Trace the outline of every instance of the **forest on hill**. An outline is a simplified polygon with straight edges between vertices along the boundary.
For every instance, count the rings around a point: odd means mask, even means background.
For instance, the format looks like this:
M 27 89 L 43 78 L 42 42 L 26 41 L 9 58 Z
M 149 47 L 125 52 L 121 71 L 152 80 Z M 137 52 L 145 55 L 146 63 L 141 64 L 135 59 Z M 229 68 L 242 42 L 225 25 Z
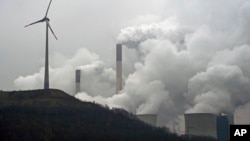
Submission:
M 139 120 L 136 116 L 121 109 L 110 109 L 107 107 L 97 104 L 89 102 L 83 102 L 69 95 L 62 91 L 53 89 L 49 90 L 40 90 L 18 91 L 14 91 L 10 92 L 0 91 L 0 140 L 5 141 L 52 141 L 110 141 L 214 141 L 216 140 L 208 137 L 182 136 L 169 132 L 166 128 L 153 127 Z

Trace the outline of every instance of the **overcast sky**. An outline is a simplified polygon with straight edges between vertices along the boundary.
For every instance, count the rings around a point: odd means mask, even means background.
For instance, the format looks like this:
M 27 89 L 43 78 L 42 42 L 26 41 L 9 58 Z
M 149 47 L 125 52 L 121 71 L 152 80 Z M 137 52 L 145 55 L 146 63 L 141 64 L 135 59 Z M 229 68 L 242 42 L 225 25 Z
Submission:
M 114 48 L 116 43 L 116 39 L 119 33 L 120 29 L 133 24 L 139 24 L 145 22 L 152 22 L 152 20 L 159 20 L 156 18 L 162 14 L 164 6 L 160 0 L 156 2 L 152 0 L 139 0 L 135 1 L 131 0 L 93 0 L 89 1 L 75 0 L 70 1 L 66 0 L 53 0 L 48 16 L 51 21 L 50 23 L 59 40 L 57 41 L 50 35 L 50 56 L 52 59 L 55 54 L 60 53 L 66 56 L 70 56 L 76 52 L 80 48 L 86 48 L 97 53 L 98 54 L 111 65 L 114 65 Z M 14 79 L 21 75 L 27 75 L 35 72 L 43 65 L 45 44 L 45 23 L 40 23 L 36 25 L 25 28 L 23 26 L 40 19 L 44 17 L 49 0 L 0 0 L 0 16 L 1 20 L 0 25 L 0 64 L 1 68 L 0 77 L 0 89 L 13 89 L 13 83 Z M 146 16 L 146 18 L 140 17 L 141 16 Z
M 75 95 L 78 99 L 94 101 L 111 106 L 121 107 L 133 113 L 157 113 L 161 123 L 169 126 L 179 124 L 180 116 L 186 113 L 198 112 L 225 113 L 237 113 L 238 123 L 250 123 L 250 102 L 250 55 L 250 0 L 93 0 L 89 1 L 77 0 L 53 0 L 49 12 L 50 24 L 58 38 L 56 41 L 51 34 L 49 39 L 50 57 L 50 81 L 51 87 L 61 89 L 73 95 L 74 91 L 74 71 L 77 67 L 82 71 L 82 92 Z M 0 0 L 0 64 L 1 68 L 0 75 L 0 89 L 7 90 L 34 89 L 43 88 L 43 78 L 45 43 L 45 23 L 41 23 L 24 28 L 25 25 L 43 18 L 50 0 Z M 119 95 L 115 95 L 115 46 L 117 42 L 123 43 L 123 64 L 124 88 Z

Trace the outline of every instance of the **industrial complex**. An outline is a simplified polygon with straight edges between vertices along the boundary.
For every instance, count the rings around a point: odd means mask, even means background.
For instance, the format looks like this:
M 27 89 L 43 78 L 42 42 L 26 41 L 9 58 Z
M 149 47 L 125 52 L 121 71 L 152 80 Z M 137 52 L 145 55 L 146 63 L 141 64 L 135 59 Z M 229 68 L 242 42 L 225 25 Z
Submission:
M 185 133 L 186 135 L 195 136 L 207 136 L 212 137 L 218 140 L 219 141 L 228 141 L 229 139 L 229 132 L 230 124 L 234 124 L 234 116 L 229 114 L 228 115 L 224 114 L 220 114 L 204 113 L 187 113 L 189 114 L 184 114 L 185 124 Z M 116 89 L 114 93 L 119 94 L 123 87 L 122 86 L 122 44 L 116 44 Z M 140 114 L 136 115 L 138 119 L 152 126 L 157 126 L 157 114 L 152 114 L 147 113 L 143 114 Z M 81 78 L 81 71 L 82 70 L 78 69 L 75 72 L 75 81 L 76 83 L 75 88 L 75 92 L 77 93 L 81 92 L 81 86 L 80 82 Z

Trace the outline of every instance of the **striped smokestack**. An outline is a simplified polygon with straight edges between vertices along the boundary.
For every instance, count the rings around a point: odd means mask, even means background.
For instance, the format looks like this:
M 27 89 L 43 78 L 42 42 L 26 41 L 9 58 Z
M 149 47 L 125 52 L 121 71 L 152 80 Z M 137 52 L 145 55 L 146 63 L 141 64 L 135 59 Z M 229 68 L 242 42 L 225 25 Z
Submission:
M 116 94 L 118 94 L 122 89 L 122 46 L 121 44 L 117 44 L 116 47 Z
M 76 94 L 80 92 L 81 91 L 80 84 L 81 72 L 82 71 L 78 69 L 78 70 L 75 71 L 76 76 L 75 74 L 76 78 L 75 76 L 76 84 L 75 90 Z

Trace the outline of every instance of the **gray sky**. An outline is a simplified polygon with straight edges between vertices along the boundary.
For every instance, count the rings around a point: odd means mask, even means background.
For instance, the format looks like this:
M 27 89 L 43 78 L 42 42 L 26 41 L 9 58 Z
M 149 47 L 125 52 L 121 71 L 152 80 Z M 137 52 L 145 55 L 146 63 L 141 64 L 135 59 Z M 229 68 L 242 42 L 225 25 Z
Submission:
M 74 54 L 78 48 L 82 48 L 84 47 L 99 54 L 104 60 L 108 61 L 110 65 L 113 65 L 111 59 L 114 58 L 113 52 L 116 42 L 116 38 L 119 33 L 120 29 L 134 23 L 138 24 L 148 20 L 148 19 L 136 19 L 140 16 L 149 15 L 161 15 L 163 8 L 162 1 L 155 2 L 151 0 L 139 0 L 135 1 L 129 0 L 104 0 L 106 1 L 94 0 L 90 1 L 74 0 L 70 1 L 66 0 L 53 0 L 48 16 L 51 20 L 51 25 L 59 39 L 58 41 L 54 40 L 50 33 L 50 52 L 51 58 L 57 53 L 61 53 L 68 57 Z M 0 25 L 0 63 L 1 67 L 0 78 L 0 89 L 13 89 L 13 83 L 14 79 L 21 75 L 27 75 L 36 72 L 43 64 L 45 41 L 45 24 L 43 23 L 26 28 L 23 26 L 44 17 L 49 0 L 0 0 L 0 18 L 2 19 Z M 144 6 L 140 6 L 142 2 Z
M 179 123 L 181 115 L 188 112 L 235 113 L 239 123 L 249 123 L 250 79 L 250 0 L 147 0 L 94 0 L 90 1 L 74 0 L 53 0 L 48 16 L 51 20 L 51 25 L 59 40 L 57 42 L 50 33 L 50 83 L 52 88 L 62 89 L 70 94 L 74 94 L 74 70 L 80 67 L 82 74 L 82 93 L 78 93 L 76 97 L 83 100 L 95 101 L 112 106 L 121 107 L 133 113 L 158 113 L 161 124 L 175 126 Z M 6 90 L 35 89 L 43 87 L 43 74 L 45 39 L 45 24 L 42 23 L 25 28 L 23 26 L 44 17 L 49 0 L 0 0 L 0 64 L 1 68 L 0 75 L 0 89 Z M 118 41 L 123 43 L 123 64 L 124 88 L 120 95 L 115 95 L 115 45 Z

